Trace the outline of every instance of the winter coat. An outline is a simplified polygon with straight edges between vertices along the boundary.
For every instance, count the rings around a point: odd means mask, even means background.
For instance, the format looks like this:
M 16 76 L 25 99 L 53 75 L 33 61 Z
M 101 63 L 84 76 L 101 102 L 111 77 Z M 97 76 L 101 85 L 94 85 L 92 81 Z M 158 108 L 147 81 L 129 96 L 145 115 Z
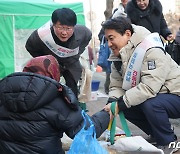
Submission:
M 24 73 L 14 73 L 6 77 L 0 81 L 0 144 L 1 154 L 58 154 L 63 154 L 64 152 L 62 148 L 61 139 L 64 132 L 72 139 L 76 134 L 82 127 L 84 123 L 79 106 L 76 110 L 71 108 L 69 104 L 65 100 L 62 94 L 59 89 L 60 85 L 58 82 L 48 77 L 32 73 L 22 72 Z M 91 118 L 95 126 L 97 137 L 99 137 L 103 131 L 107 128 L 109 120 L 109 116 L 107 112 L 101 111 L 92 116 Z M 71 94 L 66 94 L 69 98 L 73 97 L 71 92 Z
M 176 34 L 175 40 L 178 45 L 180 46 L 180 29 L 179 29 Z
M 53 38 L 57 44 L 67 48 L 72 49 L 79 47 L 79 52 L 77 55 L 65 58 L 59 57 L 52 52 L 42 41 L 39 37 L 39 36 L 36 29 L 30 36 L 27 41 L 25 46 L 27 50 L 31 55 L 33 57 L 34 57 L 51 54 L 52 55 L 57 59 L 61 67 L 61 72 L 63 75 L 62 69 L 66 69 L 70 71 L 74 78 L 76 82 L 80 79 L 82 70 L 81 65 L 79 59 L 80 55 L 84 52 L 86 46 L 88 45 L 92 35 L 91 31 L 86 27 L 82 25 L 76 25 L 74 28 L 74 33 L 70 39 L 66 42 L 64 43 L 60 42 L 60 41 L 54 33 L 53 29 L 51 26 L 51 31 Z
M 125 9 L 123 5 L 123 3 L 120 3 L 118 7 L 117 12 L 116 10 L 112 16 L 112 18 L 116 18 L 120 16 L 128 17 L 127 16 L 127 15 L 125 11 Z
M 159 93 L 168 93 L 180 95 L 180 68 L 170 56 L 168 53 L 159 48 L 151 48 L 146 51 L 142 64 L 140 74 L 140 82 L 134 87 L 126 91 L 122 89 L 122 85 L 127 66 L 131 56 L 138 44 L 142 42 L 146 36 L 151 33 L 146 29 L 144 27 L 133 25 L 134 32 L 129 40 L 127 45 L 122 48 L 119 52 L 121 58 L 116 57 L 112 54 L 109 59 L 112 61 L 118 61 L 122 62 L 120 68 L 121 68 L 119 73 L 112 62 L 111 80 L 109 94 L 110 97 L 118 98 L 122 95 L 126 107 L 128 108 L 132 106 L 135 106 L 142 103 L 148 99 L 154 97 Z M 149 62 L 153 62 L 155 67 L 154 69 L 149 69 Z
M 171 33 L 167 26 L 167 24 L 164 18 L 164 16 L 162 12 L 162 6 L 159 0 L 149 0 L 149 5 L 147 9 L 146 10 L 142 10 L 137 6 L 136 1 L 137 0 L 131 0 L 133 1 L 129 1 L 126 7 L 127 16 L 131 19 L 131 21 L 133 24 L 142 26 L 146 28 L 150 31 L 153 32 L 157 32 L 161 35 L 166 39 L 168 35 L 172 34 Z

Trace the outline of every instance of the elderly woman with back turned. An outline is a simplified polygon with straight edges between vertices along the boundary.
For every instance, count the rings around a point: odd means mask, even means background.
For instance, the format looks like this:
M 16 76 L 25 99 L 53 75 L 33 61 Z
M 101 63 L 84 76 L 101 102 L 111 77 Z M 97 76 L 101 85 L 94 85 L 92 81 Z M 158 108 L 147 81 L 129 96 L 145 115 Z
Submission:
M 56 154 L 64 154 L 62 147 L 60 138 L 62 138 L 64 131 L 69 137 L 73 138 L 82 127 L 84 122 L 83 118 L 81 114 L 81 109 L 78 105 L 76 97 L 69 88 L 59 83 L 60 78 L 59 65 L 56 59 L 50 55 L 33 58 L 33 59 L 28 62 L 23 71 L 11 74 L 0 81 L 0 146 L 1 154 Z M 99 137 L 103 131 L 107 128 L 109 120 L 109 114 L 105 111 L 102 110 L 91 117 L 96 129 L 97 138 Z

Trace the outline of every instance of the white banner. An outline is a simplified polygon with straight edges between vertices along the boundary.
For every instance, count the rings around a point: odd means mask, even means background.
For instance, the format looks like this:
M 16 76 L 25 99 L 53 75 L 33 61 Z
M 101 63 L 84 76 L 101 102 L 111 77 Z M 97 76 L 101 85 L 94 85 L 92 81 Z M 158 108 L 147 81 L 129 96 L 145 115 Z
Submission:
M 147 50 L 153 47 L 157 47 L 164 48 L 162 41 L 158 33 L 152 33 L 146 37 L 135 49 L 131 57 L 127 67 L 123 82 L 122 88 L 126 90 L 127 90 L 135 86 L 139 83 L 140 79 L 141 68 L 142 62 L 144 58 L 144 56 Z
M 78 54 L 79 50 L 79 47 L 78 47 L 74 49 L 72 49 L 66 48 L 55 43 L 55 42 L 52 36 L 50 26 L 51 28 L 51 23 L 49 20 L 47 23 L 38 29 L 38 34 L 40 38 L 49 49 L 58 56 L 63 58 L 68 57 L 70 57 Z

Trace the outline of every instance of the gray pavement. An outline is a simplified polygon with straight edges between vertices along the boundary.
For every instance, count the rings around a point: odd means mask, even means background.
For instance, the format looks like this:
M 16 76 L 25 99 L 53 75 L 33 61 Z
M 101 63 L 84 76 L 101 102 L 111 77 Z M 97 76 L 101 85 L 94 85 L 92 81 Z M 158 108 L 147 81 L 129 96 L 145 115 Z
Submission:
M 94 113 L 95 113 L 102 109 L 105 105 L 107 101 L 107 97 L 98 97 L 98 99 L 94 101 L 91 101 L 87 102 L 87 109 L 89 110 L 88 114 L 91 115 Z M 101 93 L 105 94 L 104 89 L 105 73 L 103 72 L 95 72 L 93 76 L 94 81 L 95 80 L 99 80 L 100 82 L 100 84 L 98 92 Z M 140 135 L 144 137 L 146 137 L 148 136 L 137 127 L 133 124 L 129 122 L 128 121 L 128 125 L 133 135 Z M 176 120 L 170 119 L 171 122 L 173 127 L 174 127 L 175 134 L 176 134 L 180 142 L 180 119 L 174 119 Z M 118 119 L 117 121 L 117 125 L 120 129 L 121 127 L 121 125 Z

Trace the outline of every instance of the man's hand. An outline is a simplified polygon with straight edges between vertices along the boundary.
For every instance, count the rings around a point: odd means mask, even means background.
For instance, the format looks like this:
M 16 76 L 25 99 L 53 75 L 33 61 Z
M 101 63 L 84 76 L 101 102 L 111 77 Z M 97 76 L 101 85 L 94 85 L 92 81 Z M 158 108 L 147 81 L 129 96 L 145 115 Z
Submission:
M 118 106 L 116 101 L 115 111 L 115 115 L 112 114 L 111 109 L 111 103 L 107 104 L 104 108 L 104 110 L 108 112 L 110 115 L 110 119 L 111 121 L 114 117 L 115 116 L 119 113 L 119 111 Z

